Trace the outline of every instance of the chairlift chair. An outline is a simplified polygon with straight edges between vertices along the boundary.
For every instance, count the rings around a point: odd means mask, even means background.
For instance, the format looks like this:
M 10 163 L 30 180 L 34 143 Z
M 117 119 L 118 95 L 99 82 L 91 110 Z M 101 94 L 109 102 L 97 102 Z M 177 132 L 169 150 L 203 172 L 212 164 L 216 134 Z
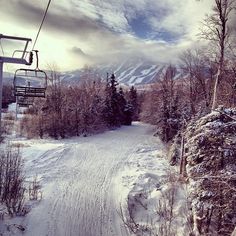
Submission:
M 44 98 L 45 96 L 47 85 L 47 75 L 44 71 L 39 69 L 38 66 L 38 51 L 35 50 L 36 54 L 37 65 L 36 69 L 20 69 L 16 70 L 14 77 L 13 86 L 14 84 L 14 95 L 18 97 L 39 97 Z
M 17 105 L 20 107 L 30 107 L 28 106 L 33 105 L 34 98 L 32 97 L 28 97 L 18 96 L 17 99 Z

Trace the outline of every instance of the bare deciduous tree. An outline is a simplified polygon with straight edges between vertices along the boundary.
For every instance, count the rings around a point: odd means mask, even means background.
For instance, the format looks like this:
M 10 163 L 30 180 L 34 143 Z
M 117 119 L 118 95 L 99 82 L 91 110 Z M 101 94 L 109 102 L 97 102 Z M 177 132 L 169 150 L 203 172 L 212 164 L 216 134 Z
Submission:
M 205 39 L 209 40 L 214 43 L 214 47 L 216 44 L 216 61 L 218 65 L 213 93 L 212 111 L 216 108 L 218 101 L 218 86 L 223 74 L 225 59 L 225 53 L 228 46 L 229 38 L 231 34 L 231 31 L 228 23 L 230 15 L 233 9 L 235 4 L 235 0 L 215 0 L 215 4 L 213 8 L 213 13 L 206 18 L 203 23 L 203 27 L 201 31 L 201 36 Z
M 205 111 L 209 111 L 212 98 L 212 90 L 214 81 L 213 76 L 216 70 L 214 64 L 211 63 L 209 58 L 207 54 L 201 49 L 195 49 L 191 50 L 189 49 L 180 56 L 181 64 L 183 72 L 187 75 L 184 80 L 186 84 L 184 86 L 188 88 L 187 91 L 187 101 L 189 101 L 190 111 L 192 117 L 200 110 Z

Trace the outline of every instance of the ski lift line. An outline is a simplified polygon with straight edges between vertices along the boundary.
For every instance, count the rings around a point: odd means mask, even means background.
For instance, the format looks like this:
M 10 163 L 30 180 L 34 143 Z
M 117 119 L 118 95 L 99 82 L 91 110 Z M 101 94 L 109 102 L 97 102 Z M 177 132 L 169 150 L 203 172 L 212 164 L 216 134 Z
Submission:
M 44 14 L 43 18 L 41 23 L 37 34 L 33 45 L 32 50 L 34 50 L 34 48 L 38 39 L 39 35 L 43 25 L 45 19 L 48 11 L 49 5 L 50 7 L 51 0 L 49 0 Z

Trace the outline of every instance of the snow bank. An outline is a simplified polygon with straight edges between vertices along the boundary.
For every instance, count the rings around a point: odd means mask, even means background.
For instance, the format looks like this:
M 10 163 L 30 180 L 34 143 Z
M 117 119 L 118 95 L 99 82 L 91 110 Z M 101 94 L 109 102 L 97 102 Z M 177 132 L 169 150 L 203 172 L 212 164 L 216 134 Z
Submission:
M 160 150 L 160 147 L 153 147 L 151 148 L 142 146 L 138 148 L 129 156 L 127 161 L 119 173 L 115 184 L 120 186 L 118 193 L 120 194 L 120 204 L 121 208 L 118 211 L 127 229 L 131 235 L 173 235 L 187 235 L 189 225 L 188 224 L 188 215 L 187 196 L 184 188 L 178 181 L 177 175 L 173 174 L 174 169 L 170 169 L 168 161 L 165 157 L 165 149 Z

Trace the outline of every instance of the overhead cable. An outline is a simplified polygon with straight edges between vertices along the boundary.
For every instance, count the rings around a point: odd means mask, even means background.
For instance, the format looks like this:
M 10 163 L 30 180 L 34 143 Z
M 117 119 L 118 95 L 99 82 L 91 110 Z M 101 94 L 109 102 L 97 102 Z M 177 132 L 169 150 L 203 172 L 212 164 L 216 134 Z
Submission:
M 45 19 L 48 11 L 49 5 L 50 7 L 51 0 L 49 0 L 44 14 L 43 18 L 41 23 L 36 37 L 33 45 L 32 50 L 34 50 L 34 48 L 38 39 L 39 35 L 43 25 Z

